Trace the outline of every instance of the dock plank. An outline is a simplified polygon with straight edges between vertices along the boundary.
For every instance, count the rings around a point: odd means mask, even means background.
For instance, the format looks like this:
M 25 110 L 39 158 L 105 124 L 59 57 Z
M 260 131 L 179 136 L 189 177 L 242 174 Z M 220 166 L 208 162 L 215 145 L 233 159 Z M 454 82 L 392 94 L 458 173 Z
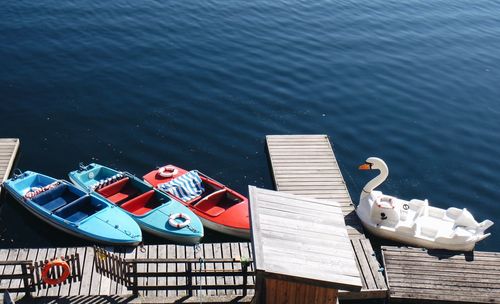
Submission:
M 39 251 L 37 259 L 39 259 L 36 261 L 40 262 L 45 261 L 49 259 L 49 252 L 48 248 L 39 248 Z M 42 296 L 42 295 L 46 294 L 46 289 L 42 289 L 42 288 L 38 290 L 34 294 L 38 297 Z M 39 279 L 41 279 L 40 277 Z
M 36 261 L 42 261 L 61 256 L 79 252 L 82 275 L 81 280 L 44 289 L 33 293 L 36 298 L 55 297 L 76 297 L 81 298 L 92 297 L 127 296 L 133 292 L 127 290 L 126 286 L 96 272 L 94 257 L 94 249 L 90 247 L 63 248 L 0 249 L 0 261 L 11 260 L 23 260 L 28 259 Z M 144 252 L 130 248 L 107 247 L 108 251 L 123 258 L 148 258 L 152 259 L 159 258 L 197 258 L 204 255 L 202 246 L 206 246 L 207 257 L 240 258 L 238 243 L 213 243 L 200 246 L 201 251 L 197 252 L 194 246 L 174 245 L 147 245 Z M 161 290 L 156 292 L 142 291 L 142 295 L 148 299 L 178 299 L 186 295 L 186 291 L 178 291 L 178 297 L 176 291 Z M 178 281 L 174 278 L 159 277 L 146 279 L 142 282 L 151 286 L 156 285 L 163 285 L 168 281 L 172 287 L 185 284 L 186 278 L 181 276 Z M 213 295 L 211 301 L 216 300 L 221 303 L 232 302 L 234 292 L 230 286 L 227 292 L 221 291 L 217 293 L 213 290 L 209 293 Z M 167 268 L 167 263 L 158 264 L 157 268 L 153 267 L 145 268 L 149 272 L 177 271 L 173 263 L 168 264 L 174 267 Z M 233 269 L 233 263 L 213 263 L 206 263 L 219 270 Z M 20 280 L 1 280 L 0 285 L 5 286 L 18 286 Z M 212 281 L 222 286 L 233 284 L 226 278 L 216 279 L 212 276 Z M 13 266 L 4 267 L 0 265 L 0 273 L 10 273 L 14 271 Z M 198 300 L 199 289 L 194 291 L 194 296 L 186 300 L 190 303 Z M 185 268 L 185 264 L 181 263 L 177 269 L 182 272 Z M 195 263 L 194 271 L 199 270 L 201 264 Z M 199 277 L 192 282 L 196 284 L 201 281 Z M 202 288 L 202 294 L 206 296 L 207 290 Z M 23 294 L 12 294 L 17 297 Z M 232 251 L 232 247 L 238 250 Z M 241 243 L 248 246 L 248 243 Z M 167 296 L 169 293 L 174 296 Z
M 177 257 L 176 252 L 176 246 L 172 244 L 168 244 L 170 245 L 167 245 L 167 256 L 169 259 L 173 259 Z M 177 277 L 168 277 L 167 280 L 169 286 L 173 286 L 177 285 L 179 281 Z M 171 272 L 178 271 L 178 266 L 171 263 L 170 262 L 167 266 L 168 271 Z M 178 291 L 174 290 L 168 290 L 167 293 L 168 293 L 168 297 L 171 297 L 178 296 Z
M 417 248 L 383 246 L 382 251 L 386 274 L 390 288 L 390 296 L 391 302 L 398 303 L 500 303 L 500 253 L 481 252 L 465 253 L 440 250 L 428 250 Z
M 158 245 L 157 252 L 157 256 L 158 258 L 163 259 L 167 258 L 167 245 L 163 244 L 162 245 Z M 160 272 L 166 272 L 167 270 L 167 265 L 164 263 L 160 263 L 162 264 L 158 264 L 157 270 Z M 161 277 L 159 278 L 158 279 L 158 285 L 166 285 L 167 283 L 167 278 L 165 277 Z M 157 291 L 157 296 L 160 297 L 164 297 L 168 296 L 166 290 L 161 290 Z
M 202 244 L 203 246 L 203 256 L 205 259 L 209 259 L 214 257 L 214 255 L 213 244 L 209 243 L 207 244 Z M 216 284 L 216 279 L 212 276 L 207 276 L 206 279 L 206 284 L 208 285 L 212 285 Z M 213 263 L 204 263 L 204 267 L 203 269 L 211 270 L 215 269 L 215 264 Z M 206 290 L 206 295 L 212 296 L 216 295 L 216 291 L 214 290 Z
M 359 259 L 357 265 L 362 275 L 363 289 L 358 292 L 340 291 L 339 299 L 385 298 L 388 292 L 388 288 L 382 273 L 374 269 L 379 265 L 370 242 L 365 238 L 363 228 L 360 221 L 355 212 L 355 207 L 348 191 L 328 136 L 324 135 L 267 135 L 266 140 L 268 153 L 272 168 L 273 179 L 277 190 L 306 197 L 325 201 L 329 203 L 338 202 L 339 206 L 343 213 L 348 235 L 352 242 L 354 251 Z
M 180 259 L 184 259 L 186 256 L 185 257 L 186 250 L 185 252 L 185 247 L 180 245 L 175 245 L 175 250 L 176 258 Z M 182 272 L 186 271 L 186 265 L 183 263 L 179 263 L 181 264 L 177 264 L 177 271 Z M 180 285 L 185 285 L 186 283 L 186 278 L 184 277 L 178 277 L 177 280 L 177 284 Z M 185 296 L 186 292 L 182 290 L 178 290 L 178 296 Z
M 18 153 L 20 144 L 20 140 L 17 138 L 0 138 L 0 183 L 8 179 L 13 169 L 14 163 Z M 0 193 L 2 192 L 2 188 L 0 186 Z

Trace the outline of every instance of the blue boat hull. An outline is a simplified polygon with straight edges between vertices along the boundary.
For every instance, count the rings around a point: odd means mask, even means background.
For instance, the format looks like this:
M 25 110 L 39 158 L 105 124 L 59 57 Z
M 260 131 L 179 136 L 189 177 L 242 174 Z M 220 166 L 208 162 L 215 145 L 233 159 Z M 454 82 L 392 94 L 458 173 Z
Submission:
M 113 245 L 138 245 L 142 240 L 142 234 L 138 225 L 127 214 L 96 195 L 88 194 L 65 181 L 60 181 L 45 175 L 34 172 L 28 171 L 19 176 L 8 180 L 4 184 L 5 189 L 23 206 L 37 217 L 58 229 L 77 237 L 99 243 Z M 57 186 L 39 193 L 30 199 L 24 196 L 33 189 L 38 189 L 57 182 Z
M 190 244 L 194 244 L 199 243 L 204 233 L 203 225 L 198 216 L 182 204 L 166 194 L 155 189 L 150 185 L 130 174 L 117 171 L 107 167 L 96 164 L 91 164 L 83 168 L 69 173 L 70 180 L 76 185 L 84 190 L 89 191 L 106 199 L 111 203 L 116 203 L 136 221 L 143 230 L 150 233 L 177 243 Z M 117 178 L 127 178 L 127 182 L 139 191 L 136 195 L 118 202 L 117 193 L 106 191 L 117 182 Z M 169 220 L 170 216 L 179 213 L 185 215 L 191 220 L 188 226 L 179 228 L 169 224 Z M 146 209 L 141 206 L 130 206 L 145 196 L 149 196 L 151 201 L 157 202 L 154 208 Z M 98 183 L 103 187 L 98 190 L 93 191 Z

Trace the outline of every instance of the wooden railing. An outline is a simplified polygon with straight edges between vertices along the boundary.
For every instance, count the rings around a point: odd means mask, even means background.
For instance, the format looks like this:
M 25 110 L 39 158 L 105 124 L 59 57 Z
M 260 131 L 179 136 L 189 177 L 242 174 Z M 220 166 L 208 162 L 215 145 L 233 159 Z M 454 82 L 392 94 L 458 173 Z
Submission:
M 102 274 L 126 286 L 128 290 L 132 290 L 134 295 L 138 295 L 139 291 L 150 290 L 185 290 L 188 296 L 192 296 L 194 290 L 201 288 L 205 290 L 241 290 L 243 296 L 247 295 L 248 289 L 254 289 L 256 285 L 248 284 L 248 276 L 253 276 L 254 272 L 248 269 L 253 260 L 231 258 L 185 259 L 125 259 L 111 253 L 100 247 L 94 246 L 95 253 L 94 257 L 97 272 Z M 242 284 L 209 284 L 193 283 L 193 278 L 202 277 L 214 277 L 215 279 L 228 276 L 241 277 Z M 159 278 L 170 278 L 172 277 L 184 277 L 186 283 L 173 285 L 165 284 L 141 284 L 145 279 L 156 278 L 150 281 L 160 282 Z M 157 270 L 161 264 L 165 265 L 165 270 L 170 268 L 166 266 L 170 264 L 179 265 L 184 265 L 184 271 L 149 271 L 145 272 L 139 269 L 154 263 Z M 232 263 L 235 269 L 206 269 L 206 263 Z M 177 269 L 180 267 L 171 267 Z
M 80 254 L 76 253 L 68 256 L 62 256 L 59 258 L 53 258 L 49 260 L 40 261 L 34 263 L 33 267 L 34 279 L 33 284 L 38 290 L 43 289 L 49 288 L 54 286 L 58 286 L 65 285 L 71 282 L 75 282 L 81 279 L 82 276 L 79 255 Z M 56 285 L 49 285 L 45 283 L 42 279 L 42 270 L 49 261 L 54 261 L 52 260 L 59 259 L 68 263 L 70 271 L 69 275 L 66 280 Z M 62 273 L 62 269 L 59 267 L 54 267 L 49 270 L 48 277 L 51 278 L 56 278 L 60 277 Z
M 33 265 L 32 261 L 0 261 L 0 266 L 5 267 L 12 267 L 12 274 L 0 274 L 0 280 L 3 281 L 4 280 L 12 282 L 14 280 L 21 280 L 22 284 L 19 285 L 19 287 L 11 287 L 13 288 L 5 287 L 0 287 L 0 292 L 6 292 L 4 291 L 15 292 L 23 292 L 27 295 L 29 295 L 31 291 L 35 291 L 33 272 Z
M 79 257 L 78 253 L 73 255 L 60 257 L 60 259 L 68 263 L 70 271 L 70 273 L 66 280 L 56 285 L 47 285 L 42 279 L 42 270 L 48 262 L 55 259 L 34 262 L 30 260 L 20 261 L 0 261 L 0 266 L 4 269 L 3 274 L 0 274 L 0 281 L 8 281 L 10 286 L 6 287 L 0 286 L 0 292 L 4 292 L 6 291 L 15 293 L 22 292 L 29 296 L 33 291 L 67 284 L 81 279 L 81 271 Z M 48 274 L 48 278 L 60 278 L 62 269 L 59 267 L 52 267 Z M 12 269 L 7 272 L 13 272 L 7 274 L 5 270 L 6 266 Z

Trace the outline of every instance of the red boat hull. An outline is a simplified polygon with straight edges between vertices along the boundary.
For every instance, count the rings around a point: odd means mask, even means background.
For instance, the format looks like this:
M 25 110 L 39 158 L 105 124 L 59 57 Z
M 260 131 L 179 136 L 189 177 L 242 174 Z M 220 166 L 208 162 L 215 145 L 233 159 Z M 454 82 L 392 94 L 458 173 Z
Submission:
M 205 187 L 205 193 L 198 197 L 189 201 L 185 202 L 179 198 L 169 193 L 173 197 L 191 209 L 202 220 L 204 227 L 226 234 L 249 239 L 250 237 L 250 231 L 248 199 L 244 196 L 209 177 L 200 173 L 200 177 Z M 156 188 L 160 184 L 168 182 L 175 178 L 187 173 L 187 171 L 176 166 L 168 165 L 176 169 L 175 174 L 170 177 L 161 177 L 158 170 L 154 170 L 143 176 L 144 180 Z

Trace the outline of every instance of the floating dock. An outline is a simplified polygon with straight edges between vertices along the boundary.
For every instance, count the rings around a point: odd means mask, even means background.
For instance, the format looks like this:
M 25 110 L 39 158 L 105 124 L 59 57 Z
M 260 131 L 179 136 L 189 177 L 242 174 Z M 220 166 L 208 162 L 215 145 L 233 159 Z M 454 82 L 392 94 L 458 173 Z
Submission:
M 8 179 L 13 168 L 14 163 L 19 150 L 20 140 L 16 138 L 0 138 L 0 183 Z M 0 187 L 0 192 L 2 191 Z
M 105 247 L 107 252 L 120 258 L 142 261 L 147 259 L 155 261 L 148 264 L 142 263 L 138 264 L 138 272 L 142 274 L 147 273 L 150 277 L 140 278 L 138 283 L 143 286 L 151 286 L 150 290 L 140 291 L 140 298 L 161 298 L 164 303 L 172 303 L 182 298 L 189 302 L 190 297 L 195 303 L 200 299 L 207 301 L 215 299 L 224 302 L 249 302 L 253 296 L 254 290 L 253 263 L 249 264 L 249 275 L 246 283 L 249 287 L 246 296 L 242 296 L 242 291 L 231 286 L 244 284 L 243 278 L 238 275 L 231 275 L 232 271 L 237 270 L 239 262 L 227 262 L 231 260 L 238 261 L 242 259 L 252 260 L 252 253 L 248 242 L 240 243 L 209 243 L 201 244 L 199 248 L 194 246 L 172 245 L 152 245 L 134 248 L 123 248 Z M 114 264 L 100 257 L 95 258 L 95 250 L 91 247 L 71 247 L 69 248 L 44 248 L 0 249 L 0 261 L 43 261 L 62 256 L 79 255 L 81 279 L 49 288 L 38 288 L 30 294 L 36 298 L 58 297 L 69 298 L 79 296 L 116 296 L 133 298 L 133 292 L 113 277 L 98 272 L 97 269 L 105 263 L 107 268 L 113 268 Z M 0 265 L 0 289 L 10 289 L 22 287 L 23 283 L 20 278 L 12 279 L 4 279 L 11 275 L 20 273 L 18 265 Z M 155 263 L 158 259 L 181 260 L 196 259 L 192 272 L 192 282 L 194 286 L 202 285 L 193 290 L 191 297 L 185 289 L 189 278 L 182 275 L 186 270 L 187 263 Z M 198 275 L 200 269 L 223 274 L 211 276 Z M 170 289 L 156 290 L 156 286 L 169 284 Z M 22 297 L 24 293 L 11 293 L 15 297 Z M 209 289 L 202 287 L 211 285 L 216 287 Z M 198 262 L 201 257 L 206 262 Z M 218 260 L 226 262 L 209 262 Z M 40 279 L 34 276 L 35 281 Z
M 391 303 L 500 303 L 500 253 L 490 252 L 480 252 L 476 251 L 463 253 L 440 250 L 429 250 L 417 248 L 395 247 L 382 247 L 382 251 L 390 292 Z
M 104 250 L 90 247 L 56 248 L 0 249 L 0 290 L 16 290 L 15 296 L 20 296 L 29 291 L 40 302 L 61 299 L 68 302 L 137 303 L 143 302 L 164 303 L 185 302 L 250 303 L 254 294 L 254 288 L 260 286 L 255 278 L 256 270 L 253 261 L 252 244 L 248 242 L 206 243 L 199 246 L 165 245 L 152 245 L 131 249 L 108 247 Z M 292 195 L 324 205 L 332 204 L 340 208 L 344 220 L 347 245 L 354 258 L 353 263 L 359 272 L 361 290 L 350 291 L 340 290 L 337 295 L 340 300 L 388 299 L 393 303 L 500 303 L 500 253 L 474 251 L 466 253 L 399 247 L 381 247 L 385 270 L 381 267 L 370 242 L 364 235 L 363 228 L 355 210 L 327 135 L 271 135 L 266 138 L 275 187 L 283 196 Z M 48 288 L 40 283 L 39 272 L 42 262 L 61 256 L 75 258 L 79 263 L 72 262 L 73 267 L 79 265 L 78 274 L 63 284 Z M 0 176 L 4 179 L 9 175 L 18 152 L 19 139 L 0 139 Z M 326 303 L 332 302 L 336 292 L 318 290 L 319 294 L 326 294 Z M 331 246 L 332 257 L 346 255 L 346 251 Z M 286 238 L 277 236 L 274 242 L 287 242 Z M 24 291 L 29 284 L 31 290 Z
M 365 237 L 361 223 L 355 212 L 354 205 L 351 199 L 327 135 L 268 135 L 266 139 L 276 190 L 312 198 L 328 203 L 337 202 L 342 210 L 347 230 L 356 258 L 358 268 L 361 274 L 362 288 L 360 292 L 340 291 L 338 299 L 363 299 L 386 298 L 388 289 L 379 263 L 369 240 Z

